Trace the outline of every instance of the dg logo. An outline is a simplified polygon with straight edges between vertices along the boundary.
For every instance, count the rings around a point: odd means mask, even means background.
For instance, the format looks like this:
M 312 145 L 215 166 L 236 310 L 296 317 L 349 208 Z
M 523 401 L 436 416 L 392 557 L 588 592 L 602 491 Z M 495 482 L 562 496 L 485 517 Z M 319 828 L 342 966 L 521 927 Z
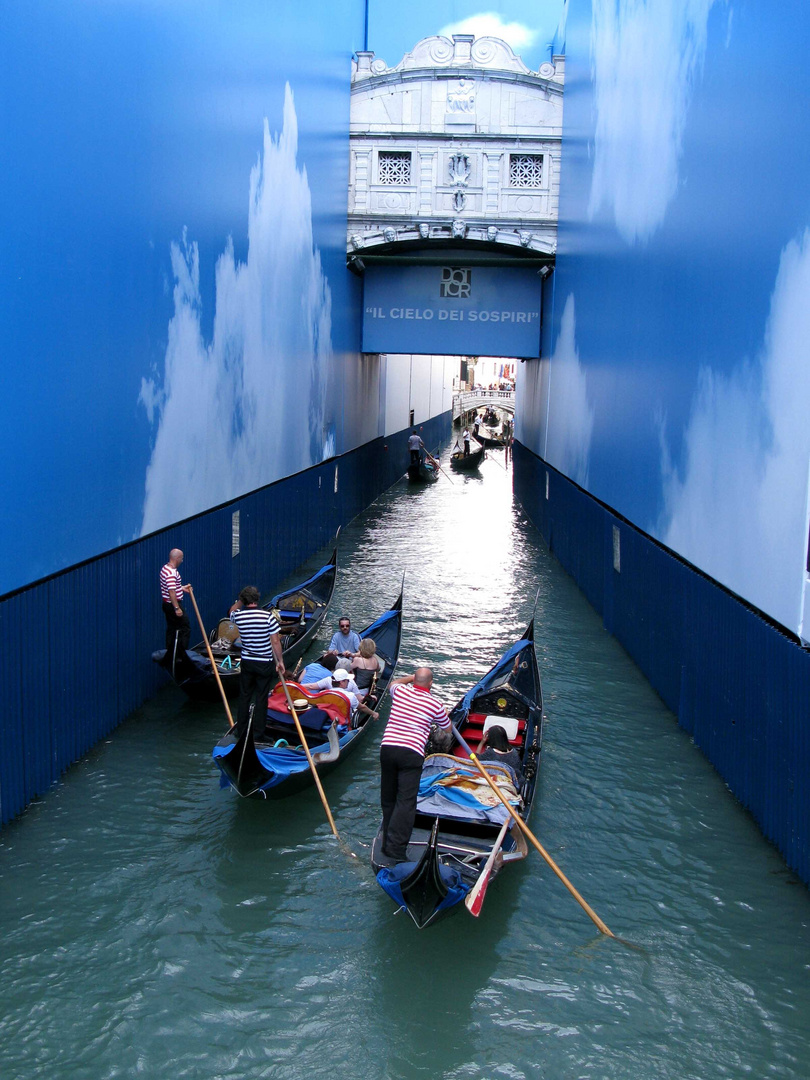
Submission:
M 471 297 L 471 268 L 451 267 L 441 267 L 440 297 L 458 299 Z

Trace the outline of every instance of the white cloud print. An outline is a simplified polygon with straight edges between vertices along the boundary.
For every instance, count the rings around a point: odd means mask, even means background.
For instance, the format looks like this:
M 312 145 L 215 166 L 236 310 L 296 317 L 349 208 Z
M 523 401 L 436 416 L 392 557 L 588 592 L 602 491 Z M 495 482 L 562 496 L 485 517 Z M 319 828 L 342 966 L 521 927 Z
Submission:
M 162 386 L 144 378 L 139 398 L 151 422 L 157 416 L 157 433 L 147 472 L 142 535 L 307 467 L 326 456 L 323 409 L 324 389 L 332 364 L 330 292 L 313 239 L 311 197 L 306 171 L 297 167 L 298 127 L 290 85 L 285 90 L 282 133 L 273 139 L 265 119 L 262 155 L 250 174 L 247 261 L 237 263 L 230 239 L 215 268 L 216 304 L 212 341 L 204 341 L 200 325 L 199 256 L 197 243 L 171 244 L 171 259 L 174 278 L 174 315 L 170 323 Z
M 549 362 L 549 393 L 550 403 L 545 456 L 548 462 L 583 487 L 588 486 L 590 450 L 595 410 L 588 400 L 586 374 L 581 364 L 576 344 L 576 326 L 574 297 L 570 294 L 566 301 L 553 354 Z
M 810 449 L 808 344 L 810 333 L 810 229 L 784 248 L 773 293 L 762 355 L 756 365 L 743 365 L 729 377 L 703 369 L 685 435 L 685 466 L 681 477 L 673 468 L 664 442 L 662 449 L 665 509 L 655 533 L 671 548 L 796 633 L 800 630 L 802 591 L 807 545 L 807 504 Z
M 708 16 L 716 0 L 592 0 L 591 53 L 595 117 L 594 162 L 589 208 L 591 218 L 604 206 L 612 211 L 619 234 L 629 243 L 646 241 L 663 221 L 668 207 L 677 190 L 683 133 L 695 78 L 700 74 L 705 53 Z
M 508 43 L 515 53 L 519 54 L 522 50 L 531 46 L 537 37 L 537 32 L 517 21 L 504 22 L 497 13 L 483 12 L 468 17 L 446 26 L 439 31 L 439 36 L 451 37 L 455 34 L 472 34 L 476 37 L 495 37 Z

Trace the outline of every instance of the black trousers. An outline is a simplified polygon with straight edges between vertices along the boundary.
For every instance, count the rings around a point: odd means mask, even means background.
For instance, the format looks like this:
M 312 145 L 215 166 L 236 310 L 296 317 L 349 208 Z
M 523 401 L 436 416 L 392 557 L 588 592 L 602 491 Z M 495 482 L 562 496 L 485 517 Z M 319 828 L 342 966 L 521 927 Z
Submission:
M 266 725 L 267 713 L 267 703 L 275 670 L 275 662 L 270 660 L 264 661 L 248 659 L 242 659 L 240 671 L 240 693 L 236 726 L 238 738 L 246 730 L 250 720 L 250 708 L 253 704 L 253 727 L 254 737 L 263 733 Z
M 178 616 L 175 612 L 171 602 L 163 601 L 162 606 L 167 625 L 166 632 L 166 639 L 167 661 L 171 664 L 175 655 L 175 650 L 182 656 L 183 651 L 188 648 L 190 640 L 190 623 L 187 615 L 183 612 Z
M 381 773 L 381 804 L 383 816 L 383 828 L 382 845 L 384 854 L 397 862 L 406 861 L 408 844 L 415 819 L 418 791 L 424 758 L 409 748 L 382 744 L 380 751 Z
M 411 460 L 411 464 L 419 464 L 420 460 L 420 449 L 410 449 Z

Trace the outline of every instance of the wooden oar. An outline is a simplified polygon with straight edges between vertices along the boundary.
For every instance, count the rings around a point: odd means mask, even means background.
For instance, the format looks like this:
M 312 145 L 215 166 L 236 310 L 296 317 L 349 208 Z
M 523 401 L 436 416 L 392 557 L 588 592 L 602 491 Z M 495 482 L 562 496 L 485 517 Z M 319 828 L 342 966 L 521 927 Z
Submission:
M 616 937 L 587 903 L 537 839 L 524 821 L 511 806 L 482 764 L 466 742 L 454 724 L 452 730 L 459 743 L 468 754 L 489 785 L 528 839 L 592 920 L 601 932 L 610 937 Z
M 452 480 L 449 476 L 441 466 L 437 458 L 432 455 L 428 454 L 431 459 L 438 470 L 447 478 L 450 483 L 454 486 L 454 482 Z
M 502 463 L 493 455 L 489 455 L 487 460 L 496 460 L 500 467 L 504 468 L 505 471 L 507 471 L 506 466 Z
M 215 659 L 212 652 L 208 638 L 194 595 L 193 588 L 189 585 L 188 590 L 200 627 L 214 674 L 224 705 L 230 728 L 234 728 L 234 723 Z
M 279 678 L 300 740 L 305 753 L 332 831 L 336 839 L 340 839 L 314 762 L 304 735 L 303 730 L 288 689 L 284 676 L 279 673 Z
M 479 917 L 488 884 L 497 855 L 502 845 L 505 835 L 510 823 L 508 818 L 503 824 L 488 858 L 474 885 L 465 898 L 465 905 L 472 916 Z

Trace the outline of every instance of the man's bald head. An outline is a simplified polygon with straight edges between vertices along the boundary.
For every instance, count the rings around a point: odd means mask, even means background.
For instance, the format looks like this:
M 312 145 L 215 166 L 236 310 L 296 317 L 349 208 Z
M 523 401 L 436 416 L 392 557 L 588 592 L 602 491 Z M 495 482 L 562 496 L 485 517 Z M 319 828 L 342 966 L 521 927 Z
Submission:
M 184 556 L 182 550 L 175 548 L 170 551 L 169 560 L 170 564 L 176 567 L 183 561 Z
M 414 684 L 421 687 L 428 689 L 431 687 L 433 679 L 432 669 L 426 667 L 419 667 L 414 674 Z

